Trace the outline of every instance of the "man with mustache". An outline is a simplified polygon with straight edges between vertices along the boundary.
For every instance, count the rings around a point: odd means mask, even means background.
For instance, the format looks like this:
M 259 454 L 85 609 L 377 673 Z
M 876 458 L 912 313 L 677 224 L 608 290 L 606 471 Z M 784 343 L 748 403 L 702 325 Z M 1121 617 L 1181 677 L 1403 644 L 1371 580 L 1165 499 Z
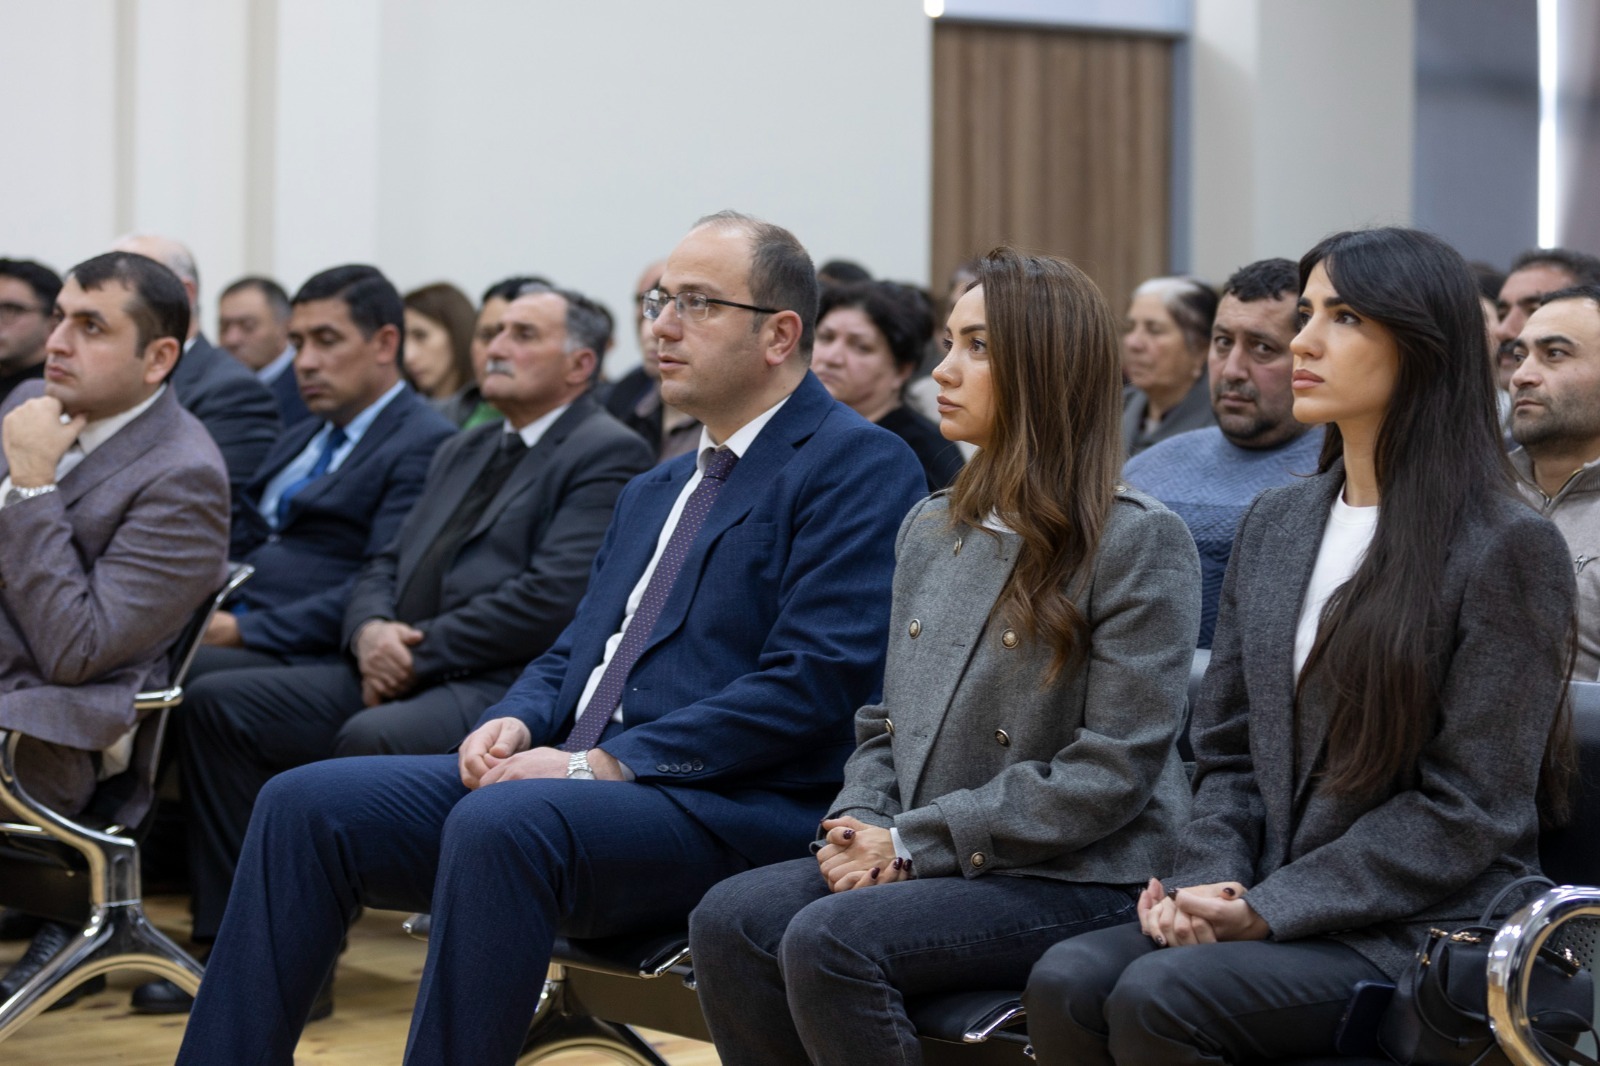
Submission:
M 1577 653 L 1572 677 L 1594 681 L 1600 669 L 1600 564 L 1594 561 L 1600 557 L 1600 287 L 1592 284 L 1561 289 L 1549 294 L 1527 320 L 1512 346 L 1515 369 L 1510 379 L 1513 400 L 1511 429 L 1518 446 L 1510 455 L 1525 497 L 1561 530 L 1571 550 L 1579 592 Z
M 1179 434 L 1129 459 L 1123 474 L 1130 484 L 1156 497 L 1185 520 L 1196 542 L 1202 562 L 1202 616 L 1198 647 L 1209 649 L 1217 615 L 1218 599 L 1238 522 L 1256 495 L 1265 488 L 1289 483 L 1294 475 L 1314 472 L 1323 436 L 1293 419 L 1292 358 L 1288 345 L 1298 330 L 1295 313 L 1298 279 L 1295 264 L 1285 259 L 1265 259 L 1241 268 L 1228 279 L 1215 316 L 1208 358 L 1215 426 Z

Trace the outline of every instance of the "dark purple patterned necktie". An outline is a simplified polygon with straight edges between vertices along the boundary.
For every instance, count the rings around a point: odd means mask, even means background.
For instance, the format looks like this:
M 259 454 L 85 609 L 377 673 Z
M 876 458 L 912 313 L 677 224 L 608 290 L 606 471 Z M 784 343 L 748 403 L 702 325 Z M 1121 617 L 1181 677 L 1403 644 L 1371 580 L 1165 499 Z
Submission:
M 711 508 L 738 459 L 736 454 L 724 447 L 715 450 L 708 459 L 702 479 L 689 497 L 665 549 L 646 587 L 640 603 L 590 700 L 559 749 L 568 752 L 589 751 L 601 736 L 621 701 L 627 677 L 646 645 L 689 551 Z

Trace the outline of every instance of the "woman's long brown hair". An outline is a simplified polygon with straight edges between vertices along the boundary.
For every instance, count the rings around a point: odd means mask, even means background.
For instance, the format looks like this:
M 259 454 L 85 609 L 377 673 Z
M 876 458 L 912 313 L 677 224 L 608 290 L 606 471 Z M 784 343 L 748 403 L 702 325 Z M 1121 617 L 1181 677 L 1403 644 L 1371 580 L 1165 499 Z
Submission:
M 983 289 L 995 414 L 988 444 L 970 461 L 952 486 L 949 510 L 952 522 L 980 529 L 993 514 L 1022 539 L 1016 565 L 992 612 L 1052 648 L 1047 683 L 1087 651 L 1087 620 L 1073 601 L 1068 582 L 1095 553 L 1111 510 L 1122 463 L 1120 361 L 1116 321 L 1102 293 L 1089 277 L 1064 259 L 1024 254 L 1002 246 L 980 260 L 975 286 Z

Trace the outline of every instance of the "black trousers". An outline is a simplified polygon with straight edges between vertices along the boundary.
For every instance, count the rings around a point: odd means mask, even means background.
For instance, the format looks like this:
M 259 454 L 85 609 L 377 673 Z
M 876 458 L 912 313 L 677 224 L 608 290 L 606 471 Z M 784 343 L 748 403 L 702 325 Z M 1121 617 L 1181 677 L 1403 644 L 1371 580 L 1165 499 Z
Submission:
M 190 808 L 188 851 L 193 890 L 194 940 L 214 940 L 233 880 L 234 871 L 257 795 L 271 777 L 287 769 L 331 757 L 380 754 L 434 754 L 446 752 L 459 743 L 485 709 L 502 696 L 510 680 L 498 675 L 449 682 L 370 709 L 363 706 L 358 672 L 345 661 L 316 664 L 225 670 L 203 675 L 186 693 L 182 745 L 182 782 Z
M 1041 1066 L 1189 1066 L 1334 1056 L 1334 1036 L 1355 985 L 1362 980 L 1387 980 L 1381 970 L 1353 949 L 1325 937 L 1288 942 L 1252 941 L 1157 949 L 1134 923 L 1087 933 L 1054 945 L 1034 967 L 1025 994 L 1029 1035 Z

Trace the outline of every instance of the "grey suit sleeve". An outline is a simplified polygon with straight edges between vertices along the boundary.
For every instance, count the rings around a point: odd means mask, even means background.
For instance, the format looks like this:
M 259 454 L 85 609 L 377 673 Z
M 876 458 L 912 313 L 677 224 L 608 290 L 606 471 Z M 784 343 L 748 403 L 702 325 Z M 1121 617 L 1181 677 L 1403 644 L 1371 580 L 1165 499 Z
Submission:
M 27 548 L 0 552 L 0 597 L 26 640 L 41 677 L 51 685 L 74 686 L 88 683 L 116 668 L 146 657 L 173 638 L 195 608 L 220 582 L 228 532 L 227 489 L 221 468 L 194 462 L 150 483 L 117 520 L 116 533 L 89 571 L 83 568 L 59 491 L 0 510 L 0 543 Z
M 1534 806 L 1544 755 L 1564 682 L 1562 636 L 1567 632 L 1577 593 L 1566 543 L 1554 526 L 1530 512 L 1515 521 L 1501 524 L 1476 547 L 1459 611 L 1453 652 L 1442 691 L 1436 732 L 1419 759 L 1415 784 L 1362 814 L 1338 837 L 1283 866 L 1250 889 L 1249 901 L 1279 939 L 1290 939 L 1406 918 L 1462 889 L 1538 828 Z
M 1051 760 L 1015 762 L 980 787 L 952 792 L 893 819 L 903 841 L 916 858 L 918 874 L 969 876 L 1037 865 L 1110 836 L 1146 809 L 1166 765 L 1181 721 L 1200 612 L 1199 562 L 1193 540 L 1181 519 L 1164 509 L 1142 512 L 1115 537 L 1103 539 L 1095 559 L 1090 611 L 1090 645 L 1085 666 L 1083 725 Z M 988 858 L 979 869 L 961 860 L 980 851 Z
M 1256 861 L 1262 846 L 1265 815 L 1250 751 L 1250 710 L 1241 657 L 1241 630 L 1236 598 L 1236 574 L 1254 564 L 1248 542 L 1252 535 L 1251 520 L 1257 505 L 1253 503 L 1240 523 L 1221 592 L 1211 658 L 1191 723 L 1191 739 L 1197 762 L 1192 784 L 1194 795 L 1191 819 L 1182 834 L 1173 874 L 1164 880 L 1174 887 L 1235 881 L 1248 886 L 1255 881 Z
M 888 712 L 884 703 L 880 702 L 861 707 L 855 715 L 855 733 L 858 746 L 845 764 L 843 789 L 830 807 L 828 817 L 850 816 L 868 824 L 887 828 L 893 824 L 893 816 L 903 811 L 891 747 L 891 739 L 886 727 Z M 904 550 L 908 531 L 928 502 L 924 500 L 913 506 L 901 523 L 896 539 L 896 567 L 904 566 Z

